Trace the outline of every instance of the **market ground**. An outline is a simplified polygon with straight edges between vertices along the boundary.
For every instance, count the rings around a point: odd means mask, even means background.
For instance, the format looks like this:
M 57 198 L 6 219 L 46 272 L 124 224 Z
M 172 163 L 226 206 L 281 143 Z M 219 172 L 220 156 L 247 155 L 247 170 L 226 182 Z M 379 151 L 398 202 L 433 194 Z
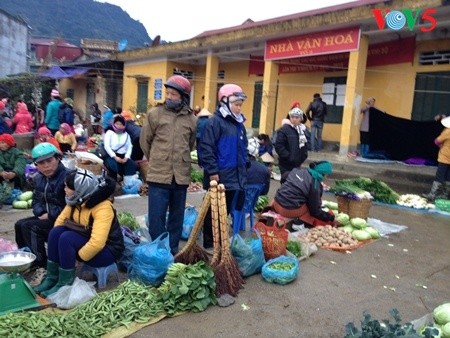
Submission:
M 212 306 L 202 313 L 188 313 L 172 318 L 166 318 L 135 333 L 131 337 L 286 337 L 344 337 L 345 325 L 353 321 L 358 327 L 364 311 L 368 311 L 376 319 L 391 319 L 387 311 L 397 308 L 404 322 L 419 318 L 430 312 L 438 305 L 450 301 L 450 217 L 438 214 L 374 205 L 370 211 L 370 217 L 394 224 L 405 225 L 407 229 L 366 245 L 350 253 L 342 253 L 320 249 L 316 254 L 300 263 L 301 269 L 298 279 L 286 286 L 269 284 L 258 275 L 247 278 L 233 305 L 226 308 Z M 13 225 L 17 219 L 31 215 L 31 211 L 18 211 L 4 207 L 0 212 L 0 237 L 14 240 Z M 147 198 L 142 197 L 129 199 L 116 199 L 115 205 L 118 210 L 127 210 L 138 216 L 147 213 Z M 200 206 L 202 193 L 189 193 L 188 203 Z M 270 197 L 276 190 L 280 183 L 272 180 Z M 334 196 L 326 194 L 323 199 L 334 200 Z M 110 279 L 109 288 L 118 284 Z M 121 280 L 126 279 L 125 275 L 121 273 Z

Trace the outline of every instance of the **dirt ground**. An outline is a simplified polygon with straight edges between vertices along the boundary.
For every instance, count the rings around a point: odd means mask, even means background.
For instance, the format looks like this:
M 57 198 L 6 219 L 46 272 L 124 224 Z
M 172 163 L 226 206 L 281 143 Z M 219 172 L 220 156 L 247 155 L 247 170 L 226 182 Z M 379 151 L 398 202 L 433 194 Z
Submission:
M 131 337 L 275 337 L 344 337 L 345 325 L 353 321 L 358 327 L 364 311 L 368 311 L 376 319 L 391 319 L 387 311 L 397 308 L 404 322 L 416 319 L 430 312 L 438 305 L 450 301 L 450 252 L 449 248 L 450 230 L 450 217 L 438 214 L 374 205 L 370 211 L 370 217 L 394 224 L 405 225 L 407 229 L 358 248 L 349 254 L 320 249 L 316 254 L 301 262 L 299 277 L 293 283 L 283 286 L 266 283 L 259 274 L 249 278 L 231 306 L 224 308 L 213 306 L 201 313 L 188 313 L 172 318 L 166 318 L 135 333 Z M 27 215 L 32 211 L 18 211 L 4 207 L 0 212 L 0 237 L 14 240 L 14 221 Z M 130 211 L 137 216 L 145 214 L 147 209 L 147 197 L 115 200 L 116 209 Z M 200 206 L 202 193 L 190 193 L 188 197 L 188 203 Z M 272 197 L 279 183 L 273 180 L 270 194 Z M 108 287 L 114 287 L 117 283 L 110 279 Z M 327 194 L 323 199 L 334 200 L 334 196 Z M 125 275 L 121 273 L 121 280 L 126 279 Z

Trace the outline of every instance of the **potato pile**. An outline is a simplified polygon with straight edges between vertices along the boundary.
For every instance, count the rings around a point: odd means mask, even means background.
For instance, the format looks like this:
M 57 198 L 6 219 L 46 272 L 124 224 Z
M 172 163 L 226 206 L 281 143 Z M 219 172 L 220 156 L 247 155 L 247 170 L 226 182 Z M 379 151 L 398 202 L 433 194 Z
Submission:
M 306 240 L 311 243 L 315 243 L 319 247 L 339 247 L 344 248 L 353 246 L 359 243 L 357 240 L 353 238 L 351 234 L 346 232 L 342 229 L 333 227 L 330 224 L 325 226 L 320 226 L 310 229 L 305 237 Z

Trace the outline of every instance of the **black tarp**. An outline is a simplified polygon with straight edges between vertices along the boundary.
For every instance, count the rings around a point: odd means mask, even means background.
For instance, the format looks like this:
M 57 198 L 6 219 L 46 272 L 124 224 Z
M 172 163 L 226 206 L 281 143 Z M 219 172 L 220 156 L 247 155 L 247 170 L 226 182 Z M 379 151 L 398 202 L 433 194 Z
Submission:
M 435 138 L 441 133 L 444 127 L 440 122 L 432 121 L 414 121 L 392 116 L 375 108 L 371 108 L 369 118 L 370 152 L 376 152 L 385 153 L 387 157 L 393 160 L 404 161 L 411 158 L 421 158 L 430 161 L 436 161 L 439 149 L 434 143 Z

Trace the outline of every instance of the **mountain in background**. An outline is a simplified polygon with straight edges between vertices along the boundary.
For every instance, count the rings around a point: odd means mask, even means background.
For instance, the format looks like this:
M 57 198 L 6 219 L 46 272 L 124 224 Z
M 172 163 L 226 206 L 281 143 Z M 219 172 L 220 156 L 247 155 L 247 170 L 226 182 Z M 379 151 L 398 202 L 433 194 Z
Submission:
M 38 38 L 62 38 L 73 45 L 80 46 L 81 39 L 86 38 L 120 41 L 124 39 L 128 41 L 126 49 L 141 48 L 152 42 L 143 24 L 132 18 L 118 6 L 106 3 L 102 3 L 90 0 L 0 0 L 0 8 L 14 16 L 19 16 L 25 20 L 31 28 L 31 36 Z

